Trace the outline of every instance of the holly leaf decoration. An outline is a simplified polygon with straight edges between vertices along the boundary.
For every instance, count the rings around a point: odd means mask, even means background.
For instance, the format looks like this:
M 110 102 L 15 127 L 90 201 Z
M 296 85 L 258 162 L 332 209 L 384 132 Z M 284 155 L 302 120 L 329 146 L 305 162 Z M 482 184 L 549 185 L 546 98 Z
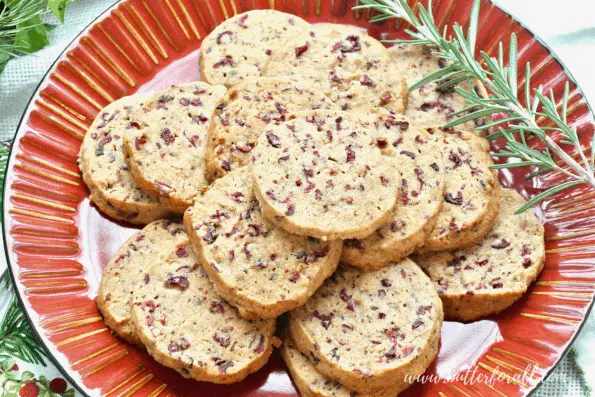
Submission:
M 15 48 L 21 53 L 28 54 L 35 52 L 49 45 L 48 32 L 47 28 L 42 22 L 39 16 L 29 19 L 22 23 L 17 24 L 18 33 L 16 34 L 14 44 Z
M 70 0 L 48 0 L 48 6 L 49 8 L 55 16 L 59 19 L 61 23 L 64 23 L 65 10 Z

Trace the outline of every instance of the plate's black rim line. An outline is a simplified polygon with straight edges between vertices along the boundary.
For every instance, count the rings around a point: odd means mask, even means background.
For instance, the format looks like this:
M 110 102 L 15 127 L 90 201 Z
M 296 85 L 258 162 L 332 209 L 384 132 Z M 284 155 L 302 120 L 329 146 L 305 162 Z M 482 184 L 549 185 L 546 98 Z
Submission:
M 80 384 L 71 376 L 69 371 L 59 362 L 50 348 L 45 342 L 32 319 L 25 304 L 25 297 L 21 295 L 17 282 L 17 276 L 13 270 L 11 265 L 12 263 L 8 252 L 7 241 L 8 217 L 4 217 L 1 222 L 3 246 L 7 267 L 7 272 L 9 273 L 15 295 L 29 324 L 40 345 L 46 353 L 46 357 L 70 383 L 78 392 L 87 397 L 91 397 L 90 390 Z M 15 135 L 11 140 L 9 151 L 7 164 L 4 170 L 5 177 L 2 192 L 3 201 L 0 210 L 0 216 L 5 215 L 5 204 L 7 201 L 7 173 L 10 168 L 14 166 L 14 150 L 18 132 L 22 127 L 26 117 L 38 93 L 40 88 L 46 81 L 48 77 L 58 63 L 63 59 L 66 52 L 80 39 L 81 35 L 89 31 L 92 26 L 99 21 L 107 17 L 111 11 L 123 0 L 115 0 L 114 3 L 95 18 L 78 34 L 70 42 L 51 65 L 35 89 L 33 94 L 27 104 L 15 131 Z
M 67 380 L 84 396 L 90 397 L 89 393 L 71 377 L 69 371 L 61 365 L 43 339 L 38 331 L 27 310 L 16 281 L 16 276 L 13 271 L 8 252 L 6 235 L 8 222 L 6 218 L 1 221 L 3 243 L 7 269 L 10 276 L 15 294 L 32 329 L 48 358 Z M 92 21 L 69 43 L 52 64 L 37 86 L 25 109 L 16 129 L 15 135 L 11 141 L 7 164 L 4 170 L 6 176 L 8 171 L 13 165 L 13 151 L 17 133 L 21 128 L 25 118 L 40 88 L 59 61 L 63 58 L 65 53 L 79 40 L 82 34 L 86 32 L 96 23 L 107 16 L 122 0 L 117 0 Z M 491 4 L 505 13 L 522 27 L 538 42 L 546 49 L 549 54 L 561 67 L 569 80 L 573 82 L 580 93 L 590 113 L 594 115 L 592 108 L 574 76 L 567 67 L 543 39 L 532 31 L 529 27 L 514 16 L 504 7 L 489 0 Z M 592 300 L 576 332 L 559 358 L 539 382 L 529 392 L 528 397 L 532 396 L 559 366 L 561 362 L 571 350 L 573 345 L 584 326 L 595 304 L 595 299 Z M 5 177 L 2 194 L 3 198 L 0 210 L 2 215 L 4 214 L 7 190 L 7 181 Z

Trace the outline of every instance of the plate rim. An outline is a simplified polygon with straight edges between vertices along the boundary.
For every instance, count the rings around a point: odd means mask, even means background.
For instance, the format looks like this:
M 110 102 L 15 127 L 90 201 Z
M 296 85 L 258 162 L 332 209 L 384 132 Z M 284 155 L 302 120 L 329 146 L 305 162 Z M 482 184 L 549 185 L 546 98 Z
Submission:
M 6 176 L 10 168 L 14 168 L 16 153 L 14 149 L 18 133 L 21 129 L 26 118 L 30 113 L 38 92 L 58 63 L 80 38 L 97 23 L 108 16 L 117 5 L 128 0 L 117 0 L 96 17 L 87 25 L 69 42 L 52 63 L 35 88 L 16 127 L 14 136 L 10 140 L 10 145 L 7 164 L 4 169 L 5 178 L 2 190 L 2 201 L 0 208 L 2 219 L 1 225 L 3 246 L 7 269 L 0 275 L 1 278 L 7 271 L 18 302 L 40 345 L 45 352 L 47 358 L 56 368 L 73 386 L 78 392 L 87 397 L 91 397 L 84 386 L 80 385 L 71 375 L 69 370 L 64 367 L 53 354 L 52 350 L 41 336 L 29 313 L 27 305 L 19 287 L 12 261 L 8 252 L 7 234 L 9 217 L 6 211 L 5 204 L 8 197 Z M 569 79 L 580 93 L 590 113 L 595 115 L 587 97 L 572 73 L 566 65 L 548 44 L 522 21 L 514 15 L 507 9 L 493 0 L 486 0 L 493 6 L 501 10 L 530 34 L 532 38 L 538 42 L 559 65 Z M 572 349 L 588 318 L 591 314 L 595 306 L 595 297 L 593 297 L 575 333 L 560 356 L 543 377 L 528 393 L 527 397 L 533 396 L 549 378 Z

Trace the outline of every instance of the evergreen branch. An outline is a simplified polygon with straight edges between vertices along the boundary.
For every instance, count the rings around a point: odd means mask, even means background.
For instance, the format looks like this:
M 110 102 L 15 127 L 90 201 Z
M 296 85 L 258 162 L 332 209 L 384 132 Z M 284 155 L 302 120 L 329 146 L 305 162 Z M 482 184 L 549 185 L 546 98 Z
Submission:
M 6 360 L 12 357 L 31 363 L 45 365 L 45 353 L 36 338 L 30 325 L 16 299 L 17 298 L 13 298 L 0 327 L 0 361 Z
M 396 40 L 387 42 L 430 46 L 434 55 L 448 61 L 449 66 L 431 74 L 409 88 L 412 91 L 427 83 L 434 82 L 441 86 L 449 86 L 468 80 L 474 80 L 484 85 L 489 93 L 488 98 L 484 98 L 472 88 L 455 87 L 455 91 L 463 97 L 468 107 L 453 114 L 456 118 L 445 127 L 459 125 L 474 118 L 503 112 L 507 116 L 479 128 L 483 130 L 499 127 L 499 131 L 488 136 L 489 140 L 506 137 L 506 147 L 494 155 L 501 157 L 508 157 L 522 160 L 492 167 L 499 168 L 533 167 L 537 169 L 527 174 L 529 178 L 551 171 L 560 171 L 569 177 L 569 181 L 544 192 L 530 200 L 527 204 L 534 205 L 552 194 L 583 183 L 595 188 L 595 156 L 594 152 L 587 158 L 576 129 L 568 124 L 567 117 L 569 84 L 566 84 L 559 114 L 557 103 L 552 91 L 547 96 L 541 87 L 531 90 L 531 68 L 529 62 L 525 66 L 525 86 L 522 104 L 518 94 L 518 58 L 517 39 L 514 33 L 510 36 L 508 56 L 504 55 L 503 44 L 499 43 L 497 59 L 482 51 L 478 52 L 485 65 L 476 60 L 476 48 L 480 0 L 474 0 L 466 37 L 462 27 L 456 22 L 440 34 L 433 17 L 431 0 L 426 8 L 419 4 L 417 16 L 405 0 L 360 0 L 362 4 L 354 9 L 368 8 L 378 12 L 377 18 L 385 19 L 394 18 L 402 19 L 414 28 L 405 30 L 412 40 Z M 544 144 L 545 149 L 538 150 L 528 146 L 525 134 L 531 135 Z M 579 154 L 579 162 L 565 152 L 561 145 L 572 145 Z M 537 117 L 543 117 L 549 120 L 555 127 L 542 127 L 537 124 Z M 559 131 L 561 139 L 559 143 L 553 140 L 547 133 L 553 131 Z M 554 157 L 570 169 L 559 166 Z M 453 31 L 447 38 L 446 31 Z M 595 135 L 591 147 L 595 144 Z

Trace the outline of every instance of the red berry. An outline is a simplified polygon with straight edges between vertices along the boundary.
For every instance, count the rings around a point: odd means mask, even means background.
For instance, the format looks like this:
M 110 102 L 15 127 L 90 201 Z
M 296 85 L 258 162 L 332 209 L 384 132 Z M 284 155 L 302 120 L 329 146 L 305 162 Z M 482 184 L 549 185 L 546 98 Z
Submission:
M 49 387 L 52 392 L 57 394 L 61 394 L 67 391 L 67 384 L 65 380 L 61 378 L 55 378 L 50 382 Z
M 13 371 L 18 371 L 19 369 L 19 368 L 18 364 L 15 363 L 10 370 Z
M 19 396 L 22 397 L 38 397 L 39 395 L 39 388 L 36 383 L 32 383 L 26 382 L 21 388 L 19 392 Z

